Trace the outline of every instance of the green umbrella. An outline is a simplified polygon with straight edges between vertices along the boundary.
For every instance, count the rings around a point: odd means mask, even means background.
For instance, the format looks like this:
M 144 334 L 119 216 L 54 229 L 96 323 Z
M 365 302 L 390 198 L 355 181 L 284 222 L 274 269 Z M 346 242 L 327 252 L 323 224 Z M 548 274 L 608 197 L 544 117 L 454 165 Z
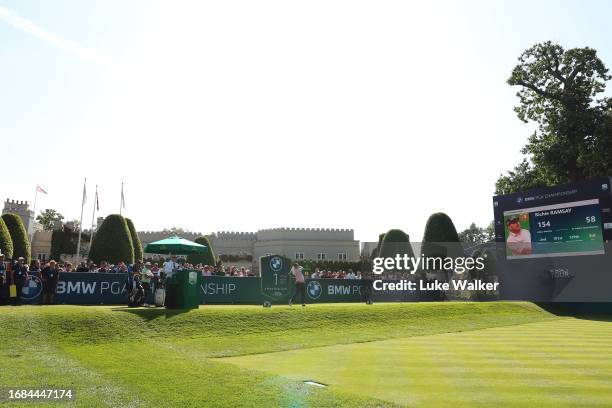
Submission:
M 166 238 L 159 241 L 153 242 L 146 245 L 144 252 L 149 253 L 179 255 L 185 255 L 197 253 L 204 253 L 208 250 L 206 246 L 185 239 L 177 236 L 171 236 L 173 237 Z

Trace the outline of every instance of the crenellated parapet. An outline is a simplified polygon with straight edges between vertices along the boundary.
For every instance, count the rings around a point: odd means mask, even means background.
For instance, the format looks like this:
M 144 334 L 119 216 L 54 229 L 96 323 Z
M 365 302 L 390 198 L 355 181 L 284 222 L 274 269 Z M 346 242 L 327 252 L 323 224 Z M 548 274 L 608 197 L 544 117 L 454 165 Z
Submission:
M 212 239 L 223 240 L 238 240 L 255 241 L 257 238 L 257 233 L 253 232 L 245 232 L 223 231 L 219 231 L 210 235 L 214 238 Z
M 345 241 L 350 241 L 354 240 L 354 229 L 330 228 L 306 228 L 284 227 L 282 228 L 276 228 L 262 229 L 257 232 L 257 241 L 299 240 Z

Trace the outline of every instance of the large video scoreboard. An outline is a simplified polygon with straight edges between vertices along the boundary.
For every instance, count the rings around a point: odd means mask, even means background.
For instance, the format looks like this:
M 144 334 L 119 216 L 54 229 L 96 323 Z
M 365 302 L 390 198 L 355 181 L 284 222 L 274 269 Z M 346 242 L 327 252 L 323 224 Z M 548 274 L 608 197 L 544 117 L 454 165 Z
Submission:
M 605 255 L 605 242 L 612 240 L 612 185 L 609 177 L 581 182 L 493 197 L 496 242 L 504 244 L 506 260 L 511 260 L 546 257 L 554 257 L 588 255 Z

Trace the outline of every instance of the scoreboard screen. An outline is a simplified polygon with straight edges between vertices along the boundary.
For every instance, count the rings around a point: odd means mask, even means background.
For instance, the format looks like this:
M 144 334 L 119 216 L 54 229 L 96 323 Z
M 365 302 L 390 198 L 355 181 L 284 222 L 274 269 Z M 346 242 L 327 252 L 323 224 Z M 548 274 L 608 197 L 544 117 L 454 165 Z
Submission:
M 499 254 L 507 260 L 538 258 L 551 258 L 570 257 L 582 255 L 606 255 L 605 245 L 612 242 L 612 177 L 600 177 L 588 180 L 554 186 L 537 188 L 493 197 L 495 240 L 498 244 Z M 521 265 L 536 265 L 536 263 L 521 263 Z M 560 265 L 566 261 L 554 260 Z
M 598 199 L 583 200 L 535 207 L 509 210 L 503 212 L 503 225 L 507 259 L 522 259 L 554 256 L 597 255 L 604 254 L 604 244 L 600 204 Z

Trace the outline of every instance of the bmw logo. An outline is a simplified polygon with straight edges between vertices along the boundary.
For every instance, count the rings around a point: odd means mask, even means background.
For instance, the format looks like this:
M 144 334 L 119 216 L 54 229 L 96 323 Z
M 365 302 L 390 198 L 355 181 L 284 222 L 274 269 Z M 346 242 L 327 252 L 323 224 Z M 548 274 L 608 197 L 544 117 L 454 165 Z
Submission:
M 273 271 L 277 272 L 281 270 L 283 266 L 283 263 L 282 258 L 279 257 L 279 256 L 275 256 L 271 258 L 270 262 L 270 266 Z
M 322 292 L 322 288 L 321 284 L 317 281 L 310 281 L 307 286 L 307 293 L 308 297 L 314 300 L 317 299 L 321 296 Z
M 43 288 L 43 284 L 41 280 L 40 280 L 38 276 L 31 276 L 26 285 L 25 284 L 22 288 L 21 298 L 25 300 L 33 300 L 37 298 L 41 293 Z

